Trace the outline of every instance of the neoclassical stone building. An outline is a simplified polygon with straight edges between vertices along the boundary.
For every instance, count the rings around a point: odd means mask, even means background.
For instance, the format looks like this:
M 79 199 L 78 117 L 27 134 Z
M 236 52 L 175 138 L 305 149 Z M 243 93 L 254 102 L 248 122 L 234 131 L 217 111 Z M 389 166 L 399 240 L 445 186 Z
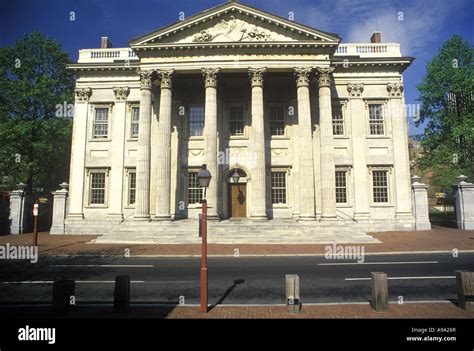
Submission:
M 124 225 L 137 227 L 148 221 L 160 225 L 165 221 L 198 217 L 203 190 L 198 187 L 196 176 L 201 165 L 206 164 L 213 177 L 206 195 L 211 218 L 222 220 L 240 218 L 255 220 L 282 219 L 295 220 L 295 224 L 310 221 L 316 226 L 328 223 L 335 227 L 352 224 L 365 230 L 405 230 L 414 228 L 411 199 L 407 130 L 404 106 L 403 73 L 414 59 L 402 56 L 399 45 L 382 43 L 379 33 L 374 33 L 369 44 L 342 44 L 338 35 L 314 29 L 237 2 L 228 2 L 151 33 L 131 40 L 128 48 L 112 48 L 107 38 L 103 38 L 102 48 L 80 50 L 78 62 L 70 66 L 77 76 L 69 197 L 65 233 L 108 233 Z

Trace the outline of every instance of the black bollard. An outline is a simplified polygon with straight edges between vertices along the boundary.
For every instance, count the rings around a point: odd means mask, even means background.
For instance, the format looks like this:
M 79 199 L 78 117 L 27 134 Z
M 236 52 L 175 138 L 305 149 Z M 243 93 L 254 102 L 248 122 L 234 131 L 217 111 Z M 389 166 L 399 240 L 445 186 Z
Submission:
M 130 276 L 126 275 L 121 275 L 116 277 L 115 281 L 114 300 L 114 312 L 120 313 L 124 312 L 128 312 L 130 308 Z
M 72 308 L 74 304 L 75 284 L 75 280 L 59 280 L 54 282 L 53 286 L 52 307 L 54 312 L 61 313 L 68 313 Z

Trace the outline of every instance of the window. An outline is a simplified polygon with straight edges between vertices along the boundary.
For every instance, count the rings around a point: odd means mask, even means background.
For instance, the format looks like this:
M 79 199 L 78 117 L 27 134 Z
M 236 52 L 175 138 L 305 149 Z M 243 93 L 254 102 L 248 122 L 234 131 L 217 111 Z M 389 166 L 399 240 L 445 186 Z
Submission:
M 136 196 L 136 172 L 134 171 L 130 171 L 128 174 L 128 205 L 133 205 L 135 204 Z
M 93 137 L 96 138 L 107 138 L 108 136 L 108 117 L 109 109 L 107 108 L 96 108 L 95 111 L 94 119 L 93 132 Z
M 197 178 L 198 172 L 196 171 L 191 171 L 189 172 L 188 173 L 188 204 L 199 204 L 203 198 L 203 188 L 199 186 L 198 180 Z
M 372 172 L 373 185 L 373 203 L 388 203 L 388 171 L 382 171 L 378 170 Z
M 335 174 L 336 203 L 347 203 L 347 171 L 336 171 Z
M 332 113 L 333 135 L 344 135 L 344 123 L 342 110 L 342 106 L 341 105 L 337 105 L 332 107 Z
M 230 135 L 233 136 L 243 136 L 244 134 L 245 121 L 244 116 L 244 110 L 243 106 L 230 106 L 229 109 L 229 123 Z
M 202 136 L 203 134 L 204 122 L 204 107 L 202 106 L 191 106 L 189 109 L 189 136 Z
M 131 137 L 133 138 L 137 138 L 139 133 L 139 107 L 132 107 L 131 114 Z
M 89 191 L 89 204 L 94 205 L 105 204 L 105 186 L 106 172 L 90 172 Z
M 380 104 L 373 104 L 369 105 L 369 121 L 370 135 L 384 135 L 384 127 L 383 106 Z
M 285 111 L 284 106 L 271 106 L 270 109 L 270 125 L 271 135 L 274 136 L 280 136 L 284 135 L 285 131 Z
M 271 184 L 272 204 L 286 204 L 286 172 L 272 172 L 271 175 Z

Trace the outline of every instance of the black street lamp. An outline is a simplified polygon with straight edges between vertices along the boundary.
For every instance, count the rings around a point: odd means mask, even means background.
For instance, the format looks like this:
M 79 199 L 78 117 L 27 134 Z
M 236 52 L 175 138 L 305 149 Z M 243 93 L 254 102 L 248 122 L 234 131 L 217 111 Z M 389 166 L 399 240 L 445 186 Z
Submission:
M 238 170 L 235 170 L 231 177 L 234 183 L 238 183 L 240 178 L 240 174 L 239 174 Z
M 202 250 L 201 281 L 201 306 L 200 308 L 201 312 L 206 313 L 208 312 L 208 281 L 207 258 L 207 211 L 206 188 L 209 186 L 212 176 L 208 170 L 206 164 L 203 164 L 201 169 L 198 173 L 197 177 L 199 185 L 204 188 L 204 196 L 201 202 L 202 204 L 201 228 L 202 244 Z

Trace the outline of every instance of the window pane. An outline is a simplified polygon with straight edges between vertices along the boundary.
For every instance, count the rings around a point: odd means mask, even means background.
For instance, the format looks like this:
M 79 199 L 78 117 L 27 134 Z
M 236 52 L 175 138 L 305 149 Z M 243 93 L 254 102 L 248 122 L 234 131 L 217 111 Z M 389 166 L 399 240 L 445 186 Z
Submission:
M 244 110 L 243 106 L 231 106 L 229 109 L 229 121 L 230 125 L 229 127 L 230 131 L 230 135 L 244 135 L 244 128 L 245 124 L 244 119 Z
M 139 129 L 139 107 L 133 107 L 132 110 L 132 120 L 131 133 L 132 137 L 138 137 Z
M 129 196 L 128 203 L 129 205 L 133 205 L 135 204 L 136 192 L 136 172 L 129 172 Z
M 110 111 L 106 108 L 96 108 L 95 111 L 94 122 L 94 126 L 93 130 L 94 132 L 94 138 L 106 138 L 108 135 L 108 111 Z
M 271 106 L 270 109 L 270 123 L 271 135 L 284 135 L 285 122 L 284 107 L 285 106 Z
M 105 202 L 105 173 L 101 172 L 96 172 L 98 173 L 91 173 L 90 176 L 90 204 L 104 204 Z
M 333 129 L 333 135 L 344 135 L 344 123 L 343 118 L 342 109 L 340 105 L 336 105 L 338 106 L 333 106 L 332 111 L 333 117 L 332 115 Z
M 201 201 L 203 197 L 203 188 L 199 186 L 199 185 L 197 177 L 198 172 L 189 172 L 188 175 L 188 204 L 194 204 L 201 203 Z
M 202 106 L 191 106 L 189 110 L 189 135 L 192 136 L 202 136 L 203 134 L 204 122 L 204 107 Z
M 271 175 L 272 198 L 272 203 L 275 204 L 286 204 L 286 172 L 272 172 Z
M 370 134 L 373 135 L 383 135 L 384 133 L 384 126 L 383 109 L 381 104 L 371 104 L 373 105 L 369 105 L 369 118 Z
M 373 183 L 373 201 L 376 203 L 388 203 L 388 178 L 387 171 L 372 171 Z
M 335 177 L 336 183 L 336 203 L 347 203 L 347 187 L 346 176 L 347 172 L 345 171 L 336 171 L 336 179 Z

